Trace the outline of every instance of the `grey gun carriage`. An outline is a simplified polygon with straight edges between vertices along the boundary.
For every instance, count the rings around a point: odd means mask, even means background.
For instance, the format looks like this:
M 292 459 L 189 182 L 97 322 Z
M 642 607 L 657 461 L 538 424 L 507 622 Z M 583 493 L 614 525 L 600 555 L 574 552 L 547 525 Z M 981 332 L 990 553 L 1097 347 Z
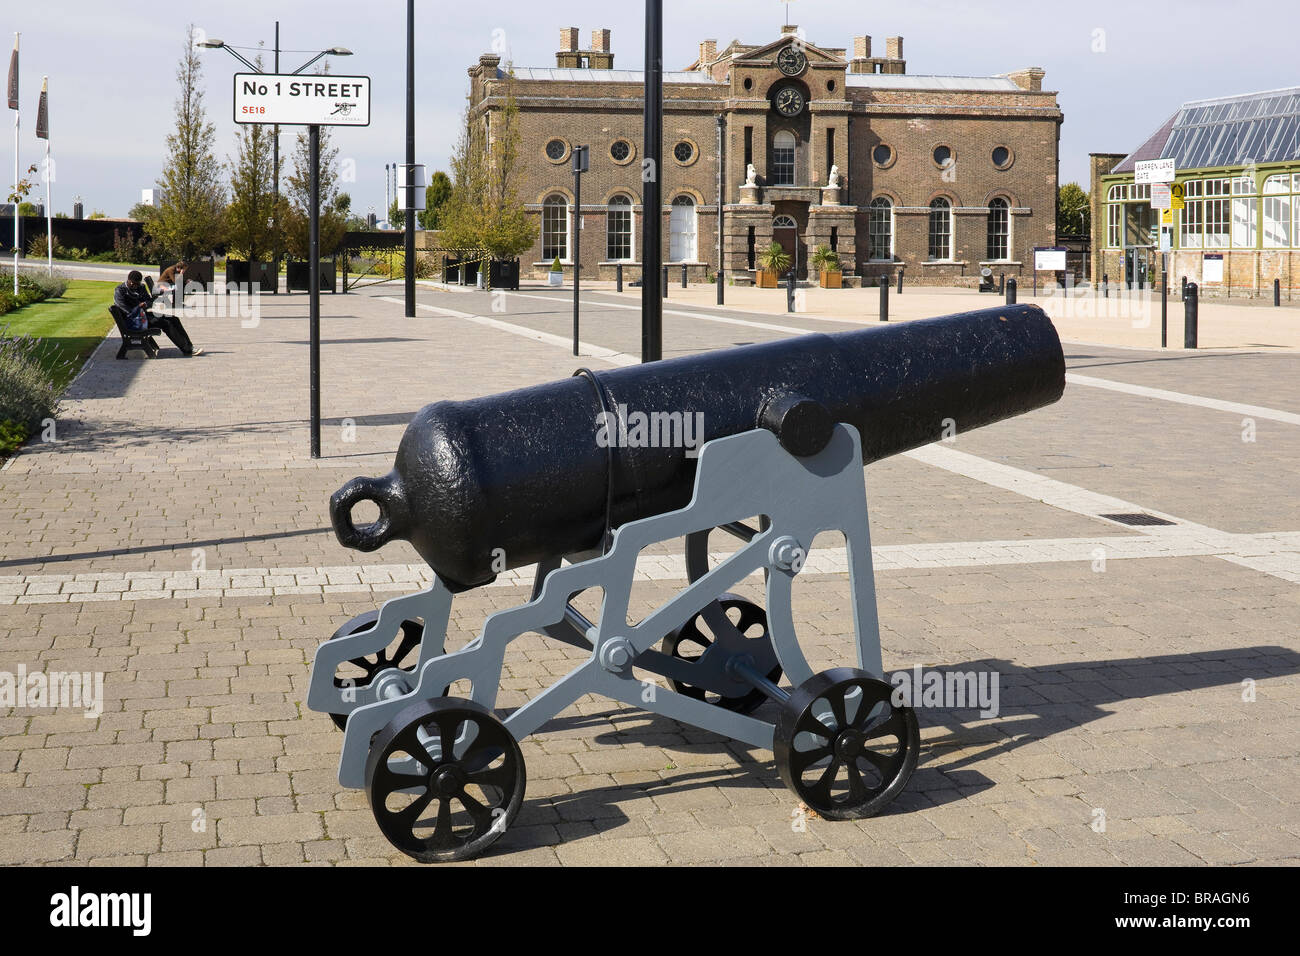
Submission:
M 1064 392 L 1064 358 L 1057 332 L 1040 308 L 1023 304 L 828 335 L 816 334 L 596 373 L 583 369 L 569 379 L 474 400 L 429 404 L 410 423 L 388 476 L 354 479 L 331 497 L 331 520 L 340 543 L 367 553 L 396 538 L 409 541 L 434 572 L 430 586 L 347 622 L 316 651 L 308 695 L 310 709 L 331 715 L 344 732 L 339 778 L 342 787 L 365 789 L 378 826 L 395 847 L 422 863 L 473 858 L 507 832 L 523 803 L 526 775 L 519 742 L 585 695 L 595 694 L 773 752 L 780 778 L 807 807 L 826 819 L 854 819 L 878 813 L 903 790 L 919 759 L 919 727 L 914 711 L 894 701 L 882 666 L 863 467 L 876 460 L 1055 402 Z M 814 673 L 799 644 L 791 605 L 792 587 L 816 534 L 839 531 L 847 548 L 856 662 Z M 568 673 L 506 715 L 495 710 L 508 644 L 529 632 L 586 651 Z M 444 646 L 454 596 L 491 582 L 502 569 L 537 566 L 530 601 L 487 617 L 478 636 L 453 652 Z M 695 449 L 602 441 L 599 428 L 629 411 L 703 413 L 702 445 Z M 634 625 L 628 615 L 638 557 L 646 548 L 684 538 L 686 584 Z M 760 570 L 765 580 L 763 606 L 737 596 L 730 589 Z M 717 529 L 739 539 L 739 548 L 711 566 L 709 535 Z M 573 605 L 587 591 L 602 595 L 595 622 Z M 378 520 L 357 526 L 351 512 L 362 501 L 378 505 Z M 652 693 L 634 670 L 665 679 Z M 467 699 L 447 695 L 468 683 Z

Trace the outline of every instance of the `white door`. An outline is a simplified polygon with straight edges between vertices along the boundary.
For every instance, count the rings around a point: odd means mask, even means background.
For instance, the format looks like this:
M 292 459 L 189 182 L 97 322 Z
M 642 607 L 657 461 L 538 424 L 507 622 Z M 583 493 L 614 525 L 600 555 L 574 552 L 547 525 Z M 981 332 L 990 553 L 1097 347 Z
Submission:
M 696 208 L 693 199 L 689 196 L 679 196 L 672 202 L 670 221 L 670 260 L 674 262 L 697 262 L 696 229 Z

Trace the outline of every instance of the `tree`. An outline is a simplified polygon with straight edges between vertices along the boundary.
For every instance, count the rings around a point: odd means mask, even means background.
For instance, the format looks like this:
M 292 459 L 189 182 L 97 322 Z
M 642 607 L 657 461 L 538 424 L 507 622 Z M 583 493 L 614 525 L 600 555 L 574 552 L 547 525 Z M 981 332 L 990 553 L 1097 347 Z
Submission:
M 277 208 L 274 184 L 278 170 L 275 165 L 273 128 L 262 124 L 240 125 L 236 140 L 236 156 L 228 161 L 231 186 L 231 201 L 226 210 L 226 237 L 228 248 L 251 262 L 265 261 L 267 254 L 278 254 L 281 243 L 279 234 L 283 210 Z M 255 62 L 259 69 L 263 66 L 260 54 Z
M 127 218 L 138 221 L 148 223 L 157 213 L 157 207 L 153 205 L 141 202 L 133 205 L 127 214 Z
M 291 172 L 286 178 L 288 207 L 285 211 L 284 239 L 287 249 L 296 260 L 309 259 L 309 231 L 311 170 L 309 132 L 304 128 L 297 136 Z M 331 256 L 342 244 L 346 230 L 347 211 L 351 199 L 338 191 L 337 148 L 331 145 L 328 127 L 320 129 L 320 162 L 319 185 L 320 211 L 319 238 L 321 256 Z
M 173 132 L 167 136 L 168 161 L 157 184 L 163 195 L 156 214 L 148 223 L 149 234 L 168 252 L 188 260 L 211 249 L 222 239 L 225 199 L 220 164 L 215 155 L 215 127 L 207 121 L 201 86 L 201 62 L 194 44 L 194 29 L 192 24 L 187 30 L 186 47 L 175 74 L 180 90 L 175 106 Z
M 399 230 L 404 229 L 405 225 L 405 212 L 399 207 L 397 199 L 394 199 L 390 205 L 387 213 L 390 224 L 395 228 Z
M 35 217 L 37 214 L 37 207 L 29 201 L 22 201 L 18 207 L 18 215 L 21 217 Z
M 1088 194 L 1076 183 L 1072 182 L 1060 186 L 1058 193 L 1058 210 L 1057 235 L 1085 235 L 1089 234 L 1090 216 L 1090 204 Z
M 443 210 L 450 198 L 453 190 L 453 184 L 448 174 L 440 170 L 433 174 L 426 189 L 426 209 L 420 213 L 418 217 L 422 227 L 427 230 L 439 229 L 441 225 L 441 215 Z
M 518 105 L 507 81 L 503 106 L 493 117 L 492 134 L 489 139 L 485 123 L 467 109 L 461 135 L 452 162 L 454 184 L 451 196 L 440 208 L 441 246 L 447 249 L 483 249 L 500 259 L 514 258 L 533 244 L 538 236 L 538 227 L 517 198 L 514 181 L 519 153 Z

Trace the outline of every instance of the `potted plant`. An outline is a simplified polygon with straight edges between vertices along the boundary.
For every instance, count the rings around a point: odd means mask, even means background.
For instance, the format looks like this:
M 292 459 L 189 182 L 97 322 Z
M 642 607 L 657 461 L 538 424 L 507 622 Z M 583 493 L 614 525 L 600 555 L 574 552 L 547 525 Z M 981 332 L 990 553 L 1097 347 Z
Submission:
M 837 289 L 842 288 L 842 270 L 840 260 L 837 252 L 822 244 L 813 254 L 812 261 L 820 276 L 820 287 L 825 288 Z
M 557 255 L 552 263 L 548 277 L 548 284 L 551 286 L 561 286 L 563 278 L 563 270 L 560 259 Z
M 757 284 L 759 288 L 777 288 L 780 276 L 788 270 L 792 261 L 790 256 L 779 242 L 774 241 L 758 255 L 758 262 L 761 268 L 757 272 Z

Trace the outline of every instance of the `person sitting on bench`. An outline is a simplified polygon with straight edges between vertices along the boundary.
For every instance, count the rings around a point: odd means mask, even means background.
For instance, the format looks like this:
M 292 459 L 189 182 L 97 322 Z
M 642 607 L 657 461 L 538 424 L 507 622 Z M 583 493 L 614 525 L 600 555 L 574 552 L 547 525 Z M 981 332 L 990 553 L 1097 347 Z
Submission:
M 184 273 L 188 269 L 188 264 L 182 260 L 162 271 L 158 280 L 158 286 L 162 293 L 171 295 L 169 301 L 174 307 L 176 303 L 175 288 L 183 283 Z
M 128 321 L 136 329 L 159 329 L 176 345 L 183 354 L 190 357 L 200 354 L 203 350 L 195 348 L 178 318 L 171 315 L 155 315 L 147 310 L 158 296 L 149 292 L 142 280 L 142 273 L 132 269 L 124 283 L 116 287 L 114 294 L 114 304 L 127 313 Z

